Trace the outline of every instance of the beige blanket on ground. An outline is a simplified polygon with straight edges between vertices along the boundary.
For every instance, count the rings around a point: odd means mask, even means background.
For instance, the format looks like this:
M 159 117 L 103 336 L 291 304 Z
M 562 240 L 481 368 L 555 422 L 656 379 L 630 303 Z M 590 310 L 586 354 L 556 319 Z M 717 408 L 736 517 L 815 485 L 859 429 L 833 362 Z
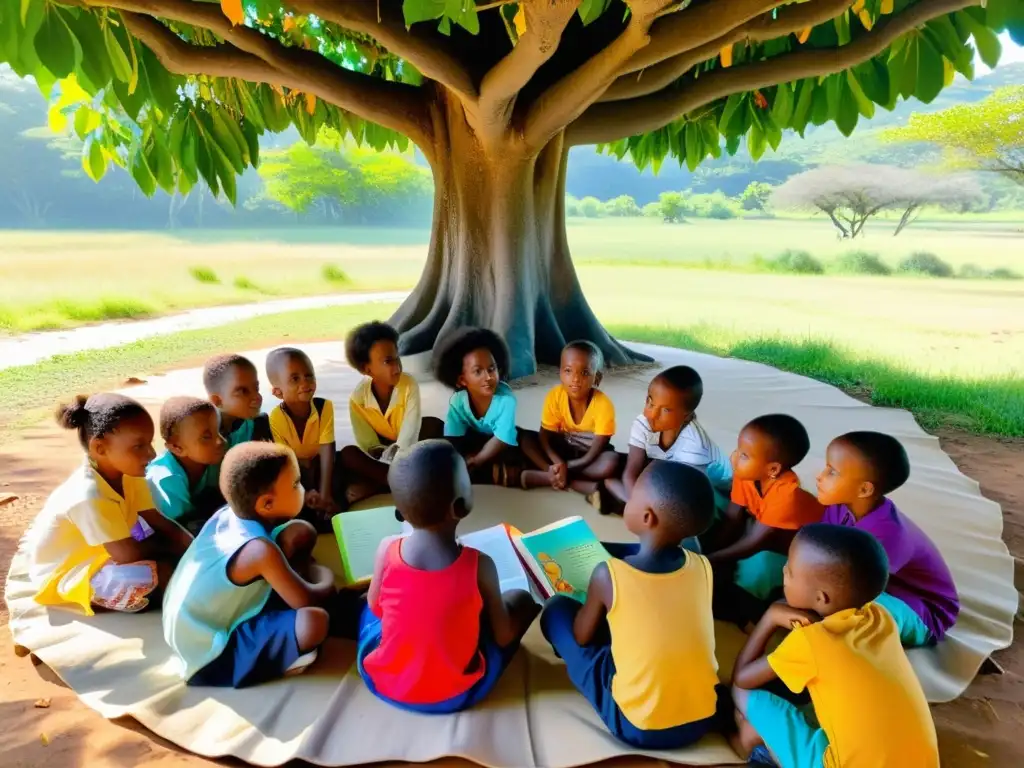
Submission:
M 367 692 L 354 669 L 354 646 L 332 640 L 313 669 L 302 676 L 242 691 L 187 688 L 168 671 L 169 651 L 163 642 L 159 615 L 103 615 L 88 620 L 66 612 L 45 610 L 32 602 L 25 558 L 20 552 L 12 563 L 7 594 L 15 643 L 30 649 L 78 692 L 84 702 L 108 718 L 130 715 L 162 737 L 204 756 L 232 755 L 258 765 L 278 765 L 295 758 L 333 766 L 400 760 L 421 762 L 447 756 L 464 757 L 487 766 L 514 768 L 522 766 L 576 766 L 643 752 L 620 745 L 608 735 L 587 703 L 576 693 L 535 625 L 495 692 L 482 707 L 453 716 L 416 716 L 387 707 Z M 731 450 L 740 427 L 753 416 L 782 411 L 799 417 L 810 433 L 813 450 L 798 470 L 806 487 L 812 488 L 829 439 L 851 429 L 876 429 L 898 436 L 910 453 L 913 469 L 910 482 L 894 494 L 895 502 L 935 539 L 951 568 L 964 604 L 958 623 L 939 648 L 911 651 L 911 658 L 930 701 L 945 701 L 960 695 L 990 652 L 1010 645 L 1018 595 L 1013 586 L 1013 563 L 1001 539 L 1002 521 L 999 506 L 981 497 L 977 483 L 961 475 L 934 438 L 924 433 L 906 412 L 869 407 L 824 384 L 761 365 L 660 348 L 643 348 L 663 365 L 690 364 L 703 375 L 706 395 L 699 409 L 700 421 L 725 451 Z M 629 540 L 619 518 L 600 518 L 576 495 L 546 491 L 526 492 L 478 487 L 476 508 L 464 525 L 467 532 L 505 520 L 527 530 L 570 514 L 584 514 L 599 535 L 609 540 Z M 345 403 L 357 377 L 343 364 L 341 343 L 306 346 L 318 370 L 319 394 L 335 400 L 339 444 L 350 434 Z M 641 409 L 651 369 L 610 376 L 602 387 L 614 400 L 618 414 L 617 447 L 626 448 L 631 421 Z M 158 377 L 129 393 L 151 405 L 174 394 L 204 394 L 198 369 Z M 710 737 L 690 749 L 658 754 L 658 758 L 691 765 L 738 763 L 737 758 L 719 737 Z M 536 428 L 545 391 L 556 381 L 552 374 L 519 389 L 519 424 Z M 718 654 L 725 681 L 742 638 L 737 630 L 719 624 Z M 444 417 L 449 394 L 415 370 L 423 382 L 424 414 Z M 250 356 L 262 369 L 264 351 Z

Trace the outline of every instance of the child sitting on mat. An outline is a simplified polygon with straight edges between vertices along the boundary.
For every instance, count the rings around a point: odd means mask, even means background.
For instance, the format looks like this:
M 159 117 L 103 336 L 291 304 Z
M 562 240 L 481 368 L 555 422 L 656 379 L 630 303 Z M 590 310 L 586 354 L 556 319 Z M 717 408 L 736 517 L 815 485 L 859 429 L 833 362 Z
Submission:
M 891 613 L 901 628 L 901 638 L 905 646 L 916 647 L 939 641 L 956 621 L 960 607 L 957 592 L 949 570 L 936 546 L 916 524 L 897 509 L 887 495 L 904 484 L 910 473 L 909 461 L 903 446 L 894 437 L 876 432 L 860 431 L 846 434 L 832 441 L 827 450 L 827 465 L 817 479 L 818 500 L 826 506 L 822 522 L 855 527 L 873 535 L 887 552 L 890 576 L 886 590 L 876 601 Z
M 349 403 L 349 412 L 356 445 L 344 447 L 339 454 L 339 460 L 349 476 L 345 500 L 350 504 L 388 490 L 387 478 L 389 465 L 399 451 L 408 449 L 419 440 L 443 436 L 443 425 L 438 418 L 421 418 L 420 392 L 417 380 L 403 371 L 398 349 L 399 333 L 387 323 L 371 322 L 354 328 L 346 338 L 345 350 L 348 363 L 364 377 L 352 393 Z
M 899 630 L 891 615 L 873 602 L 884 590 L 889 567 L 882 545 L 869 533 L 848 527 L 814 524 L 802 528 L 791 545 L 785 576 L 785 602 L 774 603 L 764 615 L 738 657 L 733 676 L 738 733 L 732 743 L 742 758 L 752 754 L 751 763 L 776 764 L 782 768 L 833 766 L 870 766 L 874 768 L 937 768 L 939 760 L 935 729 L 924 693 L 899 639 Z M 816 723 L 787 698 L 762 688 L 771 684 L 782 694 L 809 692 Z M 778 630 L 789 632 L 780 645 L 766 656 L 768 643 Z
M 179 557 L 189 546 L 191 535 L 156 511 L 145 477 L 146 466 L 153 458 L 154 422 L 140 403 L 121 395 L 106 393 L 80 397 L 58 408 L 57 421 L 63 428 L 76 430 L 87 458 L 49 498 L 29 532 L 29 577 L 37 589 L 35 600 L 43 605 L 76 608 L 91 616 L 94 607 L 123 612 L 137 612 L 147 607 L 167 582 Z
M 227 448 L 249 441 L 272 441 L 267 415 L 261 414 L 262 400 L 257 370 L 254 364 L 245 357 L 235 354 L 224 354 L 212 357 L 205 364 L 203 374 L 204 385 L 211 403 L 217 408 L 220 432 L 227 442 Z
M 627 502 L 640 473 L 651 460 L 663 460 L 686 464 L 699 469 L 707 475 L 716 491 L 716 497 L 729 489 L 732 478 L 732 468 L 718 447 L 699 423 L 695 412 L 703 396 L 703 384 L 698 372 L 687 366 L 675 366 L 662 371 L 650 382 L 643 413 L 636 418 L 631 428 L 628 455 L 620 465 L 624 467 L 621 476 L 605 481 L 605 486 L 612 495 L 622 502 Z M 721 505 L 716 499 L 716 506 L 726 507 L 723 494 Z
M 598 483 L 610 477 L 618 467 L 618 458 L 610 444 L 615 431 L 615 410 L 611 399 L 598 389 L 603 375 L 604 356 L 595 345 L 587 341 L 574 341 L 565 346 L 561 354 L 560 369 L 561 383 L 550 391 L 544 402 L 539 436 L 529 431 L 522 431 L 522 450 L 536 468 L 524 471 L 521 480 L 523 488 L 551 487 L 560 490 L 568 488 L 588 496 L 588 500 L 597 507 Z
M 306 489 L 304 516 L 309 518 L 319 532 L 330 532 L 330 518 L 342 510 L 335 500 L 335 463 L 336 457 L 333 402 L 329 400 L 315 397 L 317 385 L 316 376 L 311 360 L 301 350 L 284 347 L 271 351 L 266 360 L 267 374 L 272 386 L 272 394 L 283 402 L 271 411 L 269 418 L 274 442 L 288 446 L 295 454 L 300 465 L 303 484 Z
M 466 709 L 483 700 L 493 689 L 539 610 L 529 593 L 518 589 L 502 594 L 496 566 L 489 556 L 457 542 L 456 527 L 473 509 L 472 489 L 464 461 L 448 441 L 429 439 L 398 455 L 389 472 L 389 481 L 398 514 L 413 527 L 413 534 L 384 541 L 379 549 L 360 626 L 357 661 L 360 674 L 374 695 L 400 708 L 425 713 L 451 713 Z
M 252 441 L 229 450 L 220 469 L 220 489 L 229 503 L 213 516 L 184 555 L 166 591 L 163 607 L 163 635 L 180 662 L 182 676 L 188 684 L 242 688 L 306 669 L 329 632 L 330 616 L 323 607 L 335 593 L 333 573 L 311 561 L 311 551 L 318 535 L 307 522 L 294 520 L 302 508 L 304 495 L 297 461 L 289 447 Z
M 455 332 L 439 346 L 435 354 L 434 365 L 436 379 L 455 391 L 450 400 L 444 427 L 444 437 L 449 438 L 464 457 L 472 477 L 504 486 L 519 487 L 519 477 L 515 470 L 518 444 L 518 430 L 516 426 L 516 398 L 511 388 L 502 379 L 509 371 L 509 351 L 503 340 L 491 330 L 476 328 L 464 328 Z
M 759 609 L 747 607 L 737 615 L 731 617 L 727 604 L 737 607 L 739 600 L 726 596 L 728 583 L 733 582 L 760 604 L 770 599 L 782 586 L 782 571 L 789 545 L 796 531 L 808 523 L 820 522 L 824 509 L 814 496 L 801 488 L 799 479 L 792 468 L 805 458 L 810 446 L 809 438 L 803 425 L 793 417 L 781 413 L 756 418 L 747 424 L 740 433 L 736 450 L 732 456 L 734 475 L 731 503 L 721 523 L 702 544 L 709 560 L 719 576 L 716 598 L 716 617 L 732 619 L 742 626 L 759 616 Z
M 691 466 L 655 460 L 640 475 L 624 511 L 625 526 L 641 540 L 636 552 L 621 560 L 614 558 L 594 568 L 584 606 L 564 595 L 550 599 L 541 617 L 542 632 L 565 663 L 570 680 L 592 705 L 614 737 L 640 749 L 672 749 L 693 744 L 716 727 L 718 706 L 718 678 L 712 605 L 712 571 L 705 557 L 681 548 L 684 539 L 700 534 L 711 522 L 714 510 L 713 491 L 705 475 Z
M 157 508 L 164 516 L 178 523 L 195 535 L 206 521 L 225 502 L 219 491 L 219 467 L 226 451 L 226 441 L 218 430 L 217 410 L 211 402 L 192 397 L 173 397 L 165 402 L 160 411 L 160 432 L 165 444 L 165 452 L 149 464 L 146 470 L 146 479 Z

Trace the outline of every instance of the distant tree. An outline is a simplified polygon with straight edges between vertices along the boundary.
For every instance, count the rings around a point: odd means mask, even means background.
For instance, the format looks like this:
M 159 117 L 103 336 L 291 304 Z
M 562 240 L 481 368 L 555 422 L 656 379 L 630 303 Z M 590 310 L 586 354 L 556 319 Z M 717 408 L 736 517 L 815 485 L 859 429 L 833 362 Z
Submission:
M 645 205 L 641 210 L 643 217 L 648 218 L 662 218 L 662 208 L 660 202 L 652 202 Z
M 945 150 L 953 166 L 995 171 L 1024 186 L 1024 85 L 1001 88 L 979 103 L 955 106 L 937 113 L 911 115 L 908 125 L 883 132 L 883 139 L 900 142 L 930 142 Z
M 565 215 L 568 217 L 578 217 L 582 216 L 580 201 L 579 199 L 571 195 L 567 195 L 565 201 Z
M 864 226 L 870 218 L 884 211 L 895 211 L 903 214 L 893 235 L 898 235 L 928 205 L 964 213 L 984 200 L 981 191 L 974 179 L 964 176 L 934 176 L 911 170 L 879 165 L 853 165 L 849 166 L 824 166 L 793 176 L 773 193 L 772 202 L 778 209 L 820 211 L 829 216 L 842 238 L 855 238 L 862 234 Z
M 664 192 L 659 196 L 658 207 L 662 220 L 668 223 L 678 223 L 682 222 L 687 211 L 686 199 L 682 193 L 676 192 Z
M 622 195 L 607 201 L 604 205 L 605 211 L 608 216 L 617 217 L 637 217 L 641 215 L 641 211 L 634 198 L 629 195 Z
M 736 203 L 720 191 L 707 194 L 690 196 L 687 200 L 694 216 L 722 220 L 736 218 L 739 214 Z
M 739 197 L 740 202 L 743 209 L 749 211 L 765 211 L 768 204 L 774 188 L 769 183 L 754 181 L 749 184 Z
M 590 218 L 599 218 L 605 216 L 605 205 L 597 197 L 587 196 L 580 200 L 580 212 L 583 217 Z

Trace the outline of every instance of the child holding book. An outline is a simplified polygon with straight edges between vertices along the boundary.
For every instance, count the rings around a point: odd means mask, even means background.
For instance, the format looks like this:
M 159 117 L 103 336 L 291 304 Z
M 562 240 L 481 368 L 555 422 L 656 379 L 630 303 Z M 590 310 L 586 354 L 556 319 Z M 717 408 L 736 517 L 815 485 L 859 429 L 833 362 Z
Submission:
M 212 357 L 205 363 L 203 373 L 204 386 L 210 401 L 217 408 L 219 430 L 226 440 L 228 448 L 252 440 L 271 441 L 272 437 L 266 415 L 261 414 L 262 400 L 257 370 L 254 364 L 245 357 L 235 354 L 223 354 Z
M 826 506 L 822 522 L 853 527 L 870 533 L 880 542 L 888 557 L 889 569 L 888 587 L 875 601 L 890 611 L 901 630 L 901 638 L 905 646 L 914 647 L 931 644 L 941 640 L 958 617 L 960 605 L 953 578 L 937 547 L 915 523 L 903 514 L 887 496 L 906 482 L 910 472 L 909 460 L 903 446 L 895 438 L 878 432 L 858 431 L 841 436 L 832 441 L 827 449 L 826 466 L 817 479 L 818 500 Z
M 272 394 L 283 402 L 271 411 L 269 419 L 274 442 L 288 446 L 298 459 L 304 487 L 306 516 L 310 518 L 317 530 L 329 532 L 331 517 L 341 511 L 334 497 L 336 459 L 333 404 L 330 400 L 315 397 L 317 382 L 312 362 L 304 352 L 294 348 L 281 347 L 272 351 L 266 360 L 267 374 L 272 386 Z
M 160 432 L 165 444 L 165 452 L 150 463 L 146 469 L 146 479 L 157 508 L 164 516 L 178 523 L 195 535 L 206 521 L 224 502 L 219 490 L 219 467 L 226 451 L 226 441 L 218 430 L 217 410 L 211 402 L 192 397 L 172 397 L 163 404 L 160 414 Z
M 891 615 L 874 602 L 885 588 L 889 567 L 882 545 L 867 532 L 848 527 L 814 524 L 802 528 L 793 539 L 785 572 L 785 602 L 774 603 L 764 615 L 737 659 L 733 677 L 738 733 L 732 741 L 741 758 L 753 754 L 752 762 L 775 764 L 784 768 L 819 766 L 870 766 L 874 768 L 937 768 L 939 760 L 935 729 L 923 690 L 900 643 L 899 631 Z M 809 692 L 816 724 L 793 703 L 763 687 L 780 682 L 791 693 Z M 768 643 L 778 630 L 789 633 L 773 652 L 767 653 Z
M 703 382 L 697 371 L 687 366 L 674 366 L 659 373 L 649 385 L 643 413 L 635 419 L 631 428 L 628 454 L 620 464 L 623 468 L 621 476 L 606 480 L 605 485 L 609 492 L 623 503 L 627 501 L 640 474 L 651 460 L 662 460 L 686 464 L 698 468 L 707 475 L 716 491 L 716 506 L 725 507 L 724 494 L 729 489 L 732 479 L 732 468 L 718 447 L 698 421 L 696 411 L 703 397 Z
M 147 607 L 167 582 L 179 557 L 189 546 L 191 535 L 156 511 L 145 477 L 146 466 L 153 458 L 154 423 L 145 409 L 137 402 L 120 394 L 105 393 L 78 397 L 57 409 L 57 421 L 63 428 L 76 430 L 86 460 L 48 499 L 27 536 L 29 552 L 29 576 L 36 589 L 35 600 L 43 605 L 75 609 L 93 616 L 94 607 L 121 612 L 137 612 Z
M 604 358 L 599 348 L 587 341 L 574 341 L 565 346 L 561 354 L 560 369 L 560 384 L 551 390 L 545 399 L 539 436 L 531 432 L 522 431 L 523 450 L 535 468 L 522 472 L 521 483 L 523 488 L 551 487 L 560 490 L 570 488 L 587 496 L 594 503 L 597 499 L 598 483 L 611 477 L 618 467 L 618 458 L 610 444 L 615 431 L 615 410 L 611 399 L 598 389 L 603 375 Z
M 742 626 L 759 615 L 761 605 L 782 587 L 782 571 L 789 545 L 796 531 L 807 524 L 821 521 L 824 509 L 814 496 L 802 489 L 793 467 L 804 459 L 810 448 L 809 438 L 803 425 L 791 415 L 775 414 L 755 418 L 740 431 L 736 450 L 732 456 L 734 475 L 731 503 L 721 524 L 703 544 L 709 560 L 720 576 L 719 596 L 716 600 L 716 615 L 724 619 L 729 612 L 726 603 L 736 607 L 739 612 L 731 618 Z M 748 607 L 738 610 L 742 599 L 726 598 L 727 581 L 732 581 L 756 600 L 745 603 Z
M 385 540 L 379 549 L 360 626 L 357 661 L 359 672 L 370 690 L 381 699 L 400 708 L 425 713 L 451 713 L 466 709 L 482 701 L 494 687 L 539 610 L 528 592 L 514 589 L 502 595 L 496 566 L 489 556 L 456 541 L 457 525 L 473 510 L 472 488 L 464 460 L 448 441 L 428 439 L 399 454 L 388 474 L 398 514 L 414 529 L 408 537 Z
M 697 741 L 716 727 L 718 706 L 718 681 L 712 601 L 712 571 L 705 557 L 681 548 L 682 540 L 699 534 L 711 523 L 714 507 L 712 487 L 704 474 L 689 465 L 655 460 L 641 473 L 624 510 L 626 528 L 641 539 L 637 551 L 622 560 L 614 558 L 594 568 L 584 606 L 568 597 L 556 596 L 549 601 L 541 617 L 542 632 L 564 662 L 573 685 L 589 700 L 613 736 L 630 745 L 644 749 L 681 748 Z
M 465 459 L 471 475 L 505 486 L 519 487 L 519 476 L 515 468 L 519 442 L 516 421 L 516 398 L 511 388 L 502 379 L 508 371 L 509 351 L 503 340 L 491 330 L 477 328 L 463 328 L 453 333 L 436 349 L 434 361 L 435 378 L 455 391 L 450 400 L 443 435 L 450 439 Z
M 308 523 L 294 519 L 302 509 L 304 496 L 297 460 L 288 446 L 253 441 L 229 449 L 220 472 L 220 488 L 229 505 L 219 510 L 202 530 L 183 557 L 165 595 L 162 614 L 164 637 L 180 662 L 181 674 L 188 684 L 239 688 L 254 685 L 305 669 L 315 659 L 317 650 L 329 633 L 331 618 L 324 607 L 335 594 L 333 573 L 310 560 L 317 533 Z
M 346 491 L 346 500 L 349 504 L 388 490 L 387 478 L 389 465 L 399 451 L 406 450 L 420 440 L 441 437 L 443 433 L 443 425 L 438 418 L 421 417 L 420 390 L 415 379 L 403 371 L 398 349 L 399 332 L 384 322 L 370 322 L 354 328 L 346 338 L 345 350 L 348 363 L 364 377 L 352 393 L 349 403 L 349 413 L 356 444 L 344 447 L 339 454 L 339 460 L 350 478 Z

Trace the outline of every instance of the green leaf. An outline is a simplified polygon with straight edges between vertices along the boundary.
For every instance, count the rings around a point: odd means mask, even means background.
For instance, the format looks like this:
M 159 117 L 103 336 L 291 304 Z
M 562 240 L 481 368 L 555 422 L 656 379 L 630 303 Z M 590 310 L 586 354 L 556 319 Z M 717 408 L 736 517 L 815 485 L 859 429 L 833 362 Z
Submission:
M 732 135 L 727 137 L 726 142 L 726 151 L 730 156 L 734 156 L 738 150 L 742 141 L 742 137 L 738 135 Z
M 213 195 L 215 196 L 219 195 L 220 187 L 211 152 L 204 134 L 197 132 L 197 142 L 196 163 L 199 174 L 207 184 Z M 198 129 L 198 121 L 196 125 Z
M 64 78 L 71 74 L 76 64 L 76 42 L 58 10 L 51 5 L 46 13 L 41 25 L 34 38 L 35 50 L 42 64 L 57 78 Z
M 765 114 L 762 123 L 762 129 L 769 146 L 775 151 L 779 148 L 783 137 L 783 133 L 781 128 L 774 120 L 770 114 Z
M 156 180 L 147 162 L 141 147 L 137 147 L 132 153 L 130 168 L 130 172 L 140 189 L 146 197 L 152 197 L 156 189 Z
M 792 117 L 795 106 L 793 92 L 789 84 L 783 83 L 777 87 L 775 95 L 774 104 L 772 105 L 771 116 L 775 124 L 779 126 L 788 126 Z
M 210 144 L 213 163 L 223 191 L 225 195 L 232 205 L 235 205 L 237 201 L 237 188 L 235 172 L 229 159 L 217 143 Z
M 179 176 L 185 175 L 193 185 L 198 181 L 199 170 L 197 165 L 198 147 L 199 138 L 193 118 L 189 117 L 183 121 L 180 149 L 175 153 L 178 158 Z
M 115 77 L 123 83 L 128 83 L 132 80 L 133 69 L 128 57 L 117 38 L 113 32 L 111 27 L 106 26 L 103 31 L 104 41 Z
M 70 14 L 66 19 L 71 30 L 78 41 L 82 51 L 81 72 L 96 90 L 106 87 L 113 75 L 103 38 L 103 34 L 94 14 L 90 13 L 79 13 L 77 17 Z
M 703 142 L 698 130 L 697 126 L 691 123 L 687 123 L 685 129 L 684 143 L 685 147 L 685 159 L 687 167 L 691 172 L 696 170 L 704 156 L 703 150 Z
M 855 76 L 867 98 L 876 104 L 886 106 L 890 104 L 891 97 L 889 81 L 889 69 L 885 64 L 874 58 L 853 69 Z
M 970 9 L 958 15 L 967 20 L 967 25 L 972 35 L 980 57 L 987 67 L 996 68 L 1001 55 L 1001 45 L 996 33 L 979 21 L 970 13 Z
M 583 0 L 580 4 L 578 11 L 580 18 L 585 26 L 589 25 L 603 14 L 610 4 L 610 0 Z
M 241 128 L 244 137 L 248 145 L 249 153 L 249 162 L 253 168 L 258 168 L 260 161 L 259 132 L 252 122 L 248 120 L 243 120 Z
M 798 84 L 799 92 L 793 112 L 790 125 L 793 129 L 802 134 L 809 120 L 816 85 L 813 79 L 805 79 Z
M 751 158 L 756 161 L 760 159 L 763 155 L 767 146 L 765 136 L 758 124 L 754 123 L 751 126 L 747 134 L 747 147 Z
M 480 30 L 480 25 L 476 7 L 475 0 L 448 0 L 449 9 L 447 15 L 456 21 L 456 23 L 474 35 L 478 34 Z
M 735 93 L 728 97 L 719 121 L 719 130 L 723 133 L 729 133 L 728 128 L 736 111 L 743 102 L 746 95 L 745 93 Z
M 177 90 L 178 86 L 174 78 L 158 60 L 154 54 L 144 46 L 140 46 L 140 67 L 153 102 L 157 106 L 166 111 L 172 110 L 181 99 Z
M 407 27 L 419 22 L 441 18 L 445 12 L 446 0 L 403 0 L 403 12 L 405 23 Z
M 824 125 L 829 119 L 831 115 L 829 107 L 827 88 L 823 87 L 819 87 L 815 89 L 810 112 L 810 119 L 813 124 L 817 126 Z
M 84 141 L 87 135 L 98 128 L 101 122 L 101 116 L 88 105 L 82 105 L 76 112 L 74 120 L 74 126 L 76 134 L 80 139 Z
M 94 138 L 90 138 L 87 142 L 83 153 L 82 162 L 83 169 L 90 179 L 96 182 L 100 181 L 106 173 L 107 164 L 102 151 L 100 143 Z
M 869 119 L 873 117 L 875 113 L 875 105 L 871 99 L 869 99 L 859 83 L 857 75 L 853 69 L 846 72 L 846 80 L 849 92 L 855 101 L 860 114 Z
M 918 68 L 916 88 L 915 94 L 919 100 L 927 104 L 932 102 L 939 94 L 944 86 L 944 58 L 923 35 L 918 40 Z
M 175 188 L 174 159 L 164 143 L 166 137 L 154 135 L 154 139 L 147 154 L 147 163 L 152 171 L 158 185 L 170 195 Z
M 912 36 L 907 42 L 898 57 L 901 61 L 901 70 L 897 80 L 900 95 L 905 99 L 911 98 L 915 93 L 917 85 L 917 76 L 919 67 L 918 56 L 918 48 L 916 36 Z
M 20 19 L 22 27 L 26 26 L 29 10 L 32 0 L 21 0 L 20 5 Z
M 828 107 L 828 114 L 833 116 L 837 114 L 843 94 L 843 90 L 844 78 L 838 74 L 827 76 L 825 83 L 826 98 Z
M 859 119 L 858 104 L 844 80 L 840 80 L 841 88 L 841 94 L 836 110 L 834 120 L 839 130 L 844 136 L 849 137 L 855 129 Z

